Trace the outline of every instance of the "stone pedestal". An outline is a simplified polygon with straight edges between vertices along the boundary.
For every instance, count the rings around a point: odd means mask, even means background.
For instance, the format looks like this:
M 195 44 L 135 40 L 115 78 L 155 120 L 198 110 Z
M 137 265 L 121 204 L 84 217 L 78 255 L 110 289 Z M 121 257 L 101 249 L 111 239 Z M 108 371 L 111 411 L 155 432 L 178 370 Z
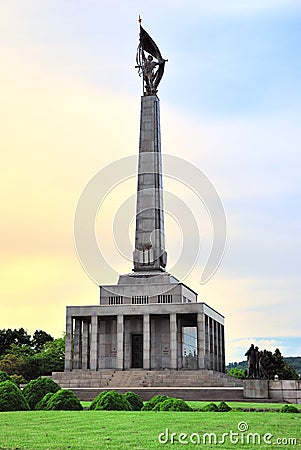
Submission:
M 269 397 L 269 393 L 268 380 L 267 380 L 248 379 L 243 381 L 244 393 L 244 398 L 255 399 L 268 399 Z

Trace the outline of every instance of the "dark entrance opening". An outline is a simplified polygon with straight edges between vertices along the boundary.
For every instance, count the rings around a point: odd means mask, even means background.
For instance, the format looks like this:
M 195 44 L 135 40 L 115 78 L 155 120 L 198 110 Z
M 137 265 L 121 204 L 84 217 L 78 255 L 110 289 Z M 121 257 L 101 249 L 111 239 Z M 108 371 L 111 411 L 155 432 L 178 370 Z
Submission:
M 132 368 L 143 368 L 143 335 L 141 334 L 133 334 L 132 337 Z

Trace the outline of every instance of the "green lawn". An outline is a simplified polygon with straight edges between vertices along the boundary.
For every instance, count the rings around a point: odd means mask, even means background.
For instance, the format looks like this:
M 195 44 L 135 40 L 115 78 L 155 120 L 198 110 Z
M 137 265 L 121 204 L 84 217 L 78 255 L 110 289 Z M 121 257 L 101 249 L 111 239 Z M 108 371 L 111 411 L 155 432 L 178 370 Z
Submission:
M 285 414 L 269 412 L 242 412 L 234 411 L 226 413 L 204 413 L 194 412 L 190 413 L 172 412 L 122 412 L 100 411 L 40 411 L 38 412 L 14 412 L 0 413 L 0 449 L 38 450 L 91 449 L 95 450 L 110 449 L 141 449 L 145 450 L 163 448 L 220 448 L 224 449 L 255 448 L 261 449 L 280 448 L 301 448 L 301 414 Z M 188 437 L 180 436 L 183 442 L 192 440 L 196 443 L 199 435 L 202 443 L 203 433 L 216 433 L 217 442 L 221 442 L 223 433 L 230 433 L 231 431 L 239 436 L 232 435 L 232 444 L 229 436 L 224 436 L 224 444 L 210 445 L 208 435 L 206 439 L 206 445 L 201 445 L 189 443 L 185 445 L 178 442 L 180 433 L 186 433 Z M 233 443 L 233 439 L 242 439 L 246 442 L 247 433 L 258 433 L 257 438 L 261 440 L 261 445 L 239 444 Z M 166 440 L 166 429 L 168 429 L 168 443 L 159 444 L 158 435 L 162 433 L 161 441 Z M 289 438 L 297 438 L 297 445 L 291 445 L 287 443 Z M 241 428 L 248 426 L 248 432 L 238 431 L 238 424 L 242 423 Z M 177 433 L 173 440 L 177 443 L 169 443 L 172 439 L 170 433 Z M 283 440 L 281 445 L 274 445 L 278 438 Z M 271 443 L 264 443 L 264 436 L 267 432 L 272 435 L 266 435 L 266 440 Z

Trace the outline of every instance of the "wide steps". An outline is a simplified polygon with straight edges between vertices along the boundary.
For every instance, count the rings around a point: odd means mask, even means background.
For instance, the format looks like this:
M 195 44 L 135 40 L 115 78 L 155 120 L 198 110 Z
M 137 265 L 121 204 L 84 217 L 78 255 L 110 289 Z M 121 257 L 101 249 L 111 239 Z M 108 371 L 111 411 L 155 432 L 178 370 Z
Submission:
M 151 387 L 223 387 L 227 388 L 242 387 L 242 382 L 226 374 L 218 372 L 203 370 L 170 370 L 172 369 L 150 371 L 142 370 L 130 370 L 120 371 L 112 369 L 104 369 L 99 371 L 79 370 L 74 370 L 70 372 L 54 372 L 51 377 L 61 386 L 65 388 L 108 388 L 112 389 L 116 388 Z

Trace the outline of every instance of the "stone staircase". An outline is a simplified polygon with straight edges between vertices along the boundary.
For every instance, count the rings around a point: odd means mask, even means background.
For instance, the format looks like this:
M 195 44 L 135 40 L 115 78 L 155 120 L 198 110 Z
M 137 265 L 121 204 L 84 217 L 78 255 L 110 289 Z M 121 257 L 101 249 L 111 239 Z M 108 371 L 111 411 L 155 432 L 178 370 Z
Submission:
M 242 387 L 242 382 L 226 374 L 209 370 L 173 370 L 169 369 L 149 371 L 141 369 L 134 369 L 121 371 L 110 369 L 104 369 L 99 371 L 79 370 L 74 370 L 70 372 L 54 372 L 52 375 L 53 380 L 57 382 L 62 388 L 108 388 L 112 389 L 119 388 L 173 387 L 186 387 L 190 388 L 195 387 L 208 387 L 229 388 Z

